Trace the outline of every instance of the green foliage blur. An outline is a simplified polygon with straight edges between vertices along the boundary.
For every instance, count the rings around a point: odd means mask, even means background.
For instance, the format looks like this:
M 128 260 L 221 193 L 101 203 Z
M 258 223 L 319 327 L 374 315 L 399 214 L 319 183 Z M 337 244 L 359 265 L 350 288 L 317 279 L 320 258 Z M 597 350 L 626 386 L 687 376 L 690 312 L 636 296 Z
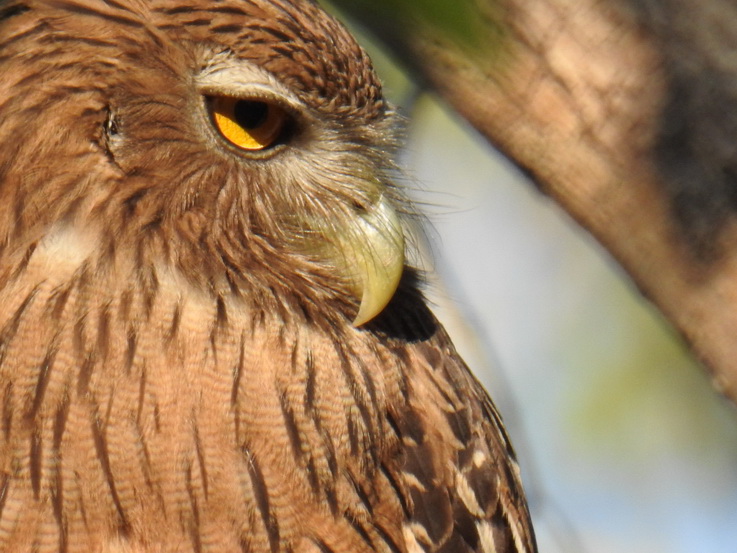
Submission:
M 405 36 L 409 33 L 436 34 L 468 51 L 478 50 L 492 35 L 501 34 L 502 27 L 498 22 L 497 14 L 482 14 L 475 0 L 331 0 L 322 2 L 327 8 L 333 7 L 359 21 L 372 22 L 380 21 L 382 27 L 387 30 L 384 39 L 391 40 L 391 36 Z

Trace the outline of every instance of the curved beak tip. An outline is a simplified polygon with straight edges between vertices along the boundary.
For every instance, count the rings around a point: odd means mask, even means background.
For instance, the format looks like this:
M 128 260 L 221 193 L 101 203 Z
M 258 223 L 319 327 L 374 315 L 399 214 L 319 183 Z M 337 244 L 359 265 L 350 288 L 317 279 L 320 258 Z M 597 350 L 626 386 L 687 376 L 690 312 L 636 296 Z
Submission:
M 361 326 L 379 315 L 393 297 L 399 285 L 404 268 L 405 254 L 405 244 L 401 221 L 387 198 L 383 197 L 371 209 L 358 217 L 359 232 L 353 234 L 356 239 L 343 251 L 350 253 L 347 257 L 349 271 L 352 276 L 355 293 L 361 300 L 358 312 L 352 324 L 357 327 Z

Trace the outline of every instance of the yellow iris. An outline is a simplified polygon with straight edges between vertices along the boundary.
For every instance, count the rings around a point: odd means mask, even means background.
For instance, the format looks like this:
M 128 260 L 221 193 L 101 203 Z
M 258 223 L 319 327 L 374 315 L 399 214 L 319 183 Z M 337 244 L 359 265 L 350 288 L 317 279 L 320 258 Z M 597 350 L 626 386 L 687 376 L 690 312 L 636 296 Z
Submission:
M 248 100 L 219 96 L 211 98 L 210 107 L 214 122 L 223 137 L 239 148 L 250 151 L 256 151 L 265 149 L 273 145 L 279 138 L 288 120 L 288 115 L 283 109 L 273 104 L 258 100 Z

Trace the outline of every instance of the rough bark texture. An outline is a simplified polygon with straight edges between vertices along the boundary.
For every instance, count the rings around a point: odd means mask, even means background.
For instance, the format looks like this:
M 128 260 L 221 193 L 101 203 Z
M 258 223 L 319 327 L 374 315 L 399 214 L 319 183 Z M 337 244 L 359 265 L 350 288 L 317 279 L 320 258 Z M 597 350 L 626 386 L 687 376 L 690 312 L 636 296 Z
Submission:
M 679 330 L 711 372 L 715 386 L 734 401 L 737 394 L 737 258 L 732 246 L 737 236 L 737 84 L 737 6 L 728 0 L 477 0 L 476 4 L 458 3 L 477 11 L 478 29 L 463 40 L 417 12 L 404 10 L 392 17 L 377 3 L 337 2 L 365 24 L 482 133 L 533 177 L 535 182 L 599 240 L 625 268 L 646 297 L 653 301 Z

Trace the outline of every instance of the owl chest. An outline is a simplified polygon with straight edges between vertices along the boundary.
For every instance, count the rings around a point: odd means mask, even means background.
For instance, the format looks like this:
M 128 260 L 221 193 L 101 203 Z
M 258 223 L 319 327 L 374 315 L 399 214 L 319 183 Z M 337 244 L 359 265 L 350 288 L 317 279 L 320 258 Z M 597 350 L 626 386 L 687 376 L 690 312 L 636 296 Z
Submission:
M 227 304 L 192 293 L 179 283 L 161 281 L 157 293 L 147 295 L 128 285 L 115 290 L 84 279 L 20 281 L 3 292 L 0 325 L 0 465 L 3 479 L 0 495 L 0 541 L 19 551 L 33 547 L 33 535 L 55 536 L 57 550 L 62 542 L 95 551 L 110 536 L 137 535 L 139 540 L 157 542 L 169 532 L 168 542 L 214 540 L 229 550 L 247 535 L 270 551 L 274 543 L 298 542 L 308 522 L 302 513 L 313 512 L 317 519 L 356 501 L 352 480 L 360 480 L 380 466 L 382 453 L 395 447 L 385 438 L 387 391 L 382 375 L 369 373 L 366 366 L 350 361 L 364 345 L 359 341 L 340 344 L 323 334 L 297 325 L 286 327 L 273 318 L 255 315 L 243 306 Z M 274 512 L 295 524 L 275 527 Z

